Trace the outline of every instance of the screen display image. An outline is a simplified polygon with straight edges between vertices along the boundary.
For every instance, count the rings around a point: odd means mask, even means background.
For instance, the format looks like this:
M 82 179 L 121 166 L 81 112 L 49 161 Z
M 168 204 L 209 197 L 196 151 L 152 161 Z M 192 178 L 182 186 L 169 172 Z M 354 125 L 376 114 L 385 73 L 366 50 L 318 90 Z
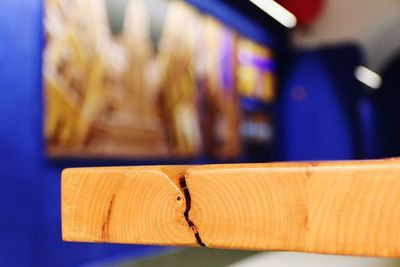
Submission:
M 215 19 L 200 12 L 195 8 L 183 1 L 149 0 L 124 0 L 112 1 L 84 0 L 47 0 L 45 14 L 46 42 L 43 67 L 45 99 L 44 120 L 44 135 L 47 154 L 51 157 L 122 158 L 147 158 L 192 157 L 204 155 L 222 159 L 239 157 L 243 151 L 240 130 L 243 116 L 240 104 L 240 97 L 252 98 L 267 103 L 273 102 L 275 97 L 274 59 L 272 50 L 254 42 Z

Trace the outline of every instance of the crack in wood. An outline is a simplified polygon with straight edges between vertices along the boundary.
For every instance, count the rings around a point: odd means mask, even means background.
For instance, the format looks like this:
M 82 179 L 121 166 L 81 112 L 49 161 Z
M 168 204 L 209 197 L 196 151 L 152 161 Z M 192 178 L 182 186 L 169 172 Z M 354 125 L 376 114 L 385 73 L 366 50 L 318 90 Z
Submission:
M 112 196 L 108 206 L 107 213 L 107 215 L 103 223 L 102 228 L 102 240 L 105 241 L 108 239 L 109 235 L 109 224 L 111 216 L 112 206 L 113 208 L 113 203 L 115 196 L 115 192 Z
M 183 176 L 184 177 L 180 178 L 180 185 L 182 190 L 183 190 L 186 202 L 186 208 L 184 214 L 185 219 L 189 227 L 194 233 L 194 235 L 198 244 L 201 246 L 206 246 L 203 242 L 197 229 L 195 225 L 191 219 L 190 220 L 189 214 L 191 207 L 191 197 L 188 189 L 187 186 L 185 177 Z

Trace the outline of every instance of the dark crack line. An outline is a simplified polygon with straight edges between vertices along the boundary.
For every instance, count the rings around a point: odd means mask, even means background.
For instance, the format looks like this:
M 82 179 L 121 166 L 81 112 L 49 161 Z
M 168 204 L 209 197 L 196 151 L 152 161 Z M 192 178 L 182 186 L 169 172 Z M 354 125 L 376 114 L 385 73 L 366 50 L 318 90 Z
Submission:
M 115 192 L 112 196 L 108 206 L 107 215 L 104 222 L 103 221 L 102 232 L 102 239 L 104 240 L 108 239 L 108 235 L 109 223 L 111 215 L 112 207 L 113 207 L 113 203 L 115 196 Z
M 194 223 L 190 220 L 189 215 L 189 214 L 191 207 L 191 197 L 188 189 L 187 186 L 185 177 L 182 177 L 180 180 L 180 185 L 184 193 L 185 198 L 186 202 L 186 208 L 184 214 L 185 219 L 188 225 L 192 230 L 196 239 L 197 243 L 201 246 L 206 246 L 202 241 L 202 240 L 198 231 Z

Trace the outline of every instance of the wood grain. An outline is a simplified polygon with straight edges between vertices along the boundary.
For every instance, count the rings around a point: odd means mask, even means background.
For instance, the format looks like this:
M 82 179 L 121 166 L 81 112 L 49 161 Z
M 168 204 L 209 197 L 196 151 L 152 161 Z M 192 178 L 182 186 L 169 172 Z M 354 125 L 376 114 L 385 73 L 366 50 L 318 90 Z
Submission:
M 152 244 L 197 246 L 196 240 L 184 217 L 184 213 L 186 209 L 186 202 L 183 191 L 180 189 L 179 180 L 185 173 L 186 167 L 180 166 L 160 167 L 129 167 L 68 169 L 63 171 L 62 178 L 62 227 L 63 239 L 67 241 L 98 242 Z
M 166 171 L 162 167 L 100 168 L 68 170 L 63 173 L 62 195 L 63 238 L 70 241 L 113 242 L 123 243 L 204 246 L 217 248 L 256 250 L 278 250 L 393 257 L 400 257 L 400 159 L 338 162 L 210 165 L 187 167 L 174 167 Z M 183 199 L 177 201 L 178 196 Z

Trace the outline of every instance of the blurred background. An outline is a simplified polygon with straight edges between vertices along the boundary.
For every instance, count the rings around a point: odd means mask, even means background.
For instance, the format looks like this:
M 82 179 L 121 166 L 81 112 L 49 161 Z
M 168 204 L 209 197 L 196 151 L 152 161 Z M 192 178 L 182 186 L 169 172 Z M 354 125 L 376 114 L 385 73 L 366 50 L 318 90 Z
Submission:
M 124 245 L 66 243 L 61 240 L 60 195 L 60 173 L 63 168 L 82 166 L 184 164 L 362 159 L 400 156 L 400 0 L 279 0 L 245 0 L 239 1 L 217 0 L 1 0 L 0 8 L 0 266 L 287 266 L 302 262 L 306 266 L 327 266 L 327 262 L 339 266 L 400 266 L 397 260 L 314 255 L 294 253 L 264 253 Z

